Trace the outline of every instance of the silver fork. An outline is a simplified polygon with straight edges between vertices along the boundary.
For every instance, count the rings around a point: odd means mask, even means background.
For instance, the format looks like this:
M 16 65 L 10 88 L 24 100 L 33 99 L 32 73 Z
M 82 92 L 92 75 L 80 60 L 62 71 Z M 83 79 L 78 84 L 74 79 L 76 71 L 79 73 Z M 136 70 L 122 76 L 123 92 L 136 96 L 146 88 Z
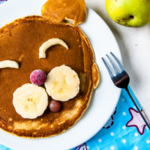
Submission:
M 142 113 L 140 108 L 138 106 L 136 102 L 131 95 L 128 89 L 128 85 L 130 80 L 129 76 L 123 67 L 118 60 L 114 55 L 111 51 L 110 53 L 119 67 L 118 69 L 115 64 L 108 55 L 106 55 L 108 59 L 109 60 L 114 72 L 115 72 L 115 76 L 114 74 L 110 68 L 107 64 L 103 57 L 102 58 L 103 61 L 105 66 L 106 67 L 113 82 L 117 87 L 125 89 L 129 95 L 132 101 L 136 107 L 138 111 L 148 127 L 150 130 L 150 125 L 145 115 L 142 114 L 144 113 Z

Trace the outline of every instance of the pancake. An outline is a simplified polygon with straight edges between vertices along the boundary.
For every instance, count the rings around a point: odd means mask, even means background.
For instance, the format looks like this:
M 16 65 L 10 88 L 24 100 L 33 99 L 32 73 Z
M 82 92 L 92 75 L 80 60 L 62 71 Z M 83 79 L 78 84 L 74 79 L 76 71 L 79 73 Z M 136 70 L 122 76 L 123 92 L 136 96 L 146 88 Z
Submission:
M 86 5 L 84 1 L 84 0 L 52 0 L 47 0 L 47 2 L 42 6 L 41 11 L 41 15 L 45 17 L 50 19 L 51 21 L 59 23 L 65 20 L 69 20 L 73 22 L 74 24 L 75 25 L 83 23 L 86 19 Z
M 53 23 L 46 19 L 42 17 L 38 16 L 31 16 L 16 20 L 11 23 L 6 25 L 0 29 L 0 61 L 7 60 L 13 60 L 19 62 L 20 68 L 18 69 L 9 68 L 1 69 L 0 74 L 0 127 L 4 130 L 19 136 L 34 138 L 43 137 L 47 137 L 59 134 L 67 130 L 75 124 L 81 117 L 87 108 L 90 102 L 91 97 L 93 90 L 98 84 L 99 80 L 99 76 L 98 69 L 94 61 L 94 57 L 92 49 L 90 43 L 82 32 L 78 27 L 68 24 L 60 23 L 62 24 Z M 40 69 L 47 73 L 47 74 L 55 67 L 63 65 L 63 64 L 68 66 L 77 72 L 80 79 L 80 90 L 78 95 L 72 99 L 66 102 L 62 102 L 62 110 L 54 114 L 47 109 L 42 116 L 35 119 L 23 119 L 20 115 L 16 113 L 15 109 L 12 103 L 13 95 L 14 92 L 17 88 L 22 86 L 23 84 L 30 83 L 29 76 L 33 70 Z M 39 47 L 46 41 L 52 38 L 59 38 L 66 42 L 69 47 L 69 50 L 66 50 L 63 46 L 57 45 L 49 48 L 46 53 L 46 59 L 39 59 Z M 53 99 L 49 96 L 49 102 Z

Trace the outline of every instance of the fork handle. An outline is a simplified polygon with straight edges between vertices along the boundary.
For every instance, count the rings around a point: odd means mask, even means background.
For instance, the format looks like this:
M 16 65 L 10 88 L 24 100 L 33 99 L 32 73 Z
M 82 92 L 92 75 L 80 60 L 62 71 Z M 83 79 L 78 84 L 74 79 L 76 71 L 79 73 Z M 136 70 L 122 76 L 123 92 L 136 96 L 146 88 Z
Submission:
M 129 88 L 125 88 L 125 89 L 129 95 L 132 101 L 136 107 L 141 116 L 145 122 L 149 129 L 150 131 L 150 125 L 147 118 L 146 119 L 146 115 L 145 117 L 142 112 L 141 111 L 141 110 L 131 95 L 128 89 Z

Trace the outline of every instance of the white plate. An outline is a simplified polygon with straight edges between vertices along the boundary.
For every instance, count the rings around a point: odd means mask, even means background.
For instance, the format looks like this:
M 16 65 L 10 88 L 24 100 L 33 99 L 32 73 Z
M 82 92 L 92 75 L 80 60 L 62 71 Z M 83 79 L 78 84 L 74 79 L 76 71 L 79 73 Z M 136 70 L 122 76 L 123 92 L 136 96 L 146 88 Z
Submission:
M 28 139 L 17 137 L 7 133 L 0 129 L 0 143 L 15 150 L 63 150 L 70 149 L 81 144 L 89 139 L 97 133 L 103 126 L 107 121 L 111 115 L 115 108 L 119 98 L 121 90 L 115 87 L 112 82 L 100 58 L 111 51 L 115 54 L 120 61 L 122 60 L 118 46 L 114 37 L 112 33 L 106 24 L 95 12 L 90 9 L 87 9 L 87 19 L 85 23 L 80 26 L 83 31 L 89 39 L 93 47 L 95 54 L 96 62 L 99 66 L 101 77 L 101 81 L 99 86 L 93 95 L 90 105 L 88 109 L 81 119 L 70 129 L 64 133 L 60 135 L 48 138 L 38 139 Z M 0 27 L 14 20 L 15 19 L 29 15 L 40 15 L 40 11 L 41 7 L 45 2 L 47 0 L 10 0 L 0 6 Z

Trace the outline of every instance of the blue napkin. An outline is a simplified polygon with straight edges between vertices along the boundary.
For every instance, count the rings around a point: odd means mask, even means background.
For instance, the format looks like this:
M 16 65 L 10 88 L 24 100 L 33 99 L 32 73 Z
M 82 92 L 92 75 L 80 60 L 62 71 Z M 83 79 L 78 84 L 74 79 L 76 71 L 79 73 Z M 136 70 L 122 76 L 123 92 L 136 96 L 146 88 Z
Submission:
M 122 90 L 119 100 L 119 101 L 113 113 L 108 121 L 105 125 L 96 135 L 86 142 L 77 147 L 72 149 L 73 150 L 150 150 L 150 132 L 142 118 L 128 95 L 125 90 Z M 10 149 L 0 144 L 0 150 L 10 150 Z M 0 4 L 1 4 L 8 0 L 0 0 Z M 132 95 L 135 99 L 135 97 L 130 88 L 129 89 Z
M 112 115 L 103 128 L 96 135 L 86 142 L 79 146 L 71 150 L 150 150 L 150 132 L 145 123 L 132 102 L 130 98 L 124 89 L 123 89 L 120 96 L 119 101 Z M 129 87 L 129 91 L 130 91 L 132 96 L 135 98 L 134 94 L 133 93 Z

